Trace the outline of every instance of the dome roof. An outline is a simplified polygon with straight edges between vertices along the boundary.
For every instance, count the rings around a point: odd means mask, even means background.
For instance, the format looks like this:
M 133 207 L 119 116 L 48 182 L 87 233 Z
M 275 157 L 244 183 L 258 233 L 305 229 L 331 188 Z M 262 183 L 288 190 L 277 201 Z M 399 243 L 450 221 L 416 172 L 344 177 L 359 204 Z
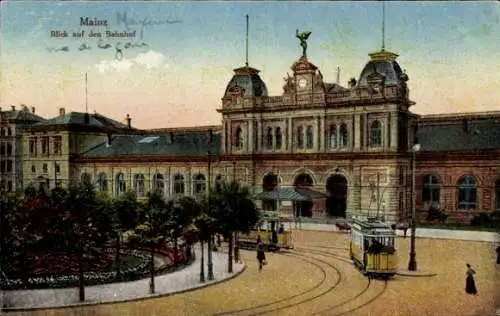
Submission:
M 403 73 L 400 66 L 395 59 L 399 56 L 391 52 L 386 51 L 382 50 L 382 51 L 370 54 L 371 60 L 367 63 L 362 71 L 358 82 L 358 86 L 366 86 L 371 79 L 375 79 L 375 80 L 379 77 L 383 77 L 386 85 L 398 84 Z
M 264 96 L 267 96 L 268 94 L 267 88 L 265 84 L 258 74 L 261 71 L 247 66 L 235 69 L 234 70 L 235 73 L 227 86 L 225 93 L 225 96 L 232 91 L 241 89 L 242 90 L 243 97 Z

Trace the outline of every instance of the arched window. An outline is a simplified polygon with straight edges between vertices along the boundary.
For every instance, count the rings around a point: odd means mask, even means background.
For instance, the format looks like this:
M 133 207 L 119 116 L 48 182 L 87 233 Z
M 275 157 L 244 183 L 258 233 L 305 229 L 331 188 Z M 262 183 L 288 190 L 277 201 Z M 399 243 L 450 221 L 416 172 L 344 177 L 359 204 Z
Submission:
M 328 140 L 329 138 L 329 146 L 332 150 L 333 149 L 337 148 L 337 126 L 334 124 L 330 125 Z
M 101 173 L 98 175 L 97 184 L 96 182 L 98 191 L 105 192 L 109 191 L 108 190 L 108 187 L 107 178 L 105 173 Z
M 12 144 L 8 143 L 7 144 L 7 154 L 8 156 L 12 155 Z
M 314 138 L 313 131 L 313 127 L 309 125 L 308 127 L 307 125 L 306 136 L 306 145 L 308 149 L 313 148 L 313 136 Z
M 91 178 L 90 174 L 89 174 L 85 172 L 83 174 L 82 172 L 81 179 L 81 183 L 86 185 L 91 184 Z
M 347 125 L 344 123 L 343 122 L 340 126 L 339 136 L 339 147 L 342 148 L 346 148 L 348 145 L 348 132 Z
M 3 127 L 1 130 L 1 136 L 5 136 L 6 135 L 6 131 Z
M 215 189 L 217 193 L 221 193 L 222 187 L 222 177 L 221 175 L 217 175 L 215 181 Z
M 176 174 L 174 177 L 174 194 L 184 194 L 185 190 L 184 189 L 184 176 L 180 174 Z
M 458 205 L 459 209 L 476 209 L 477 193 L 476 179 L 472 176 L 468 175 L 469 176 L 464 176 L 459 179 L 458 184 Z
M 423 177 L 422 186 L 422 202 L 439 202 L 440 198 L 440 186 L 438 177 L 434 175 L 426 175 Z
M 199 195 L 204 194 L 206 191 L 206 179 L 204 175 L 200 173 L 194 176 L 194 194 Z
M 136 193 L 137 197 L 143 197 L 145 194 L 145 183 L 144 175 L 142 174 L 135 174 L 134 176 L 134 180 L 133 184 L 134 190 Z
M 376 120 L 371 123 L 370 130 L 370 146 L 373 147 L 378 147 L 382 146 L 382 133 L 381 124 L 379 120 Z
M 272 135 L 273 130 L 272 127 L 268 127 L 266 137 L 266 148 L 268 149 L 272 149 L 273 145 L 273 133 Z
M 115 188 L 116 196 L 120 196 L 126 192 L 126 184 L 125 180 L 124 175 L 123 173 L 119 173 L 116 175 Z
M 304 146 L 304 141 L 303 128 L 302 126 L 298 126 L 297 129 L 297 148 L 303 148 Z
M 496 181 L 495 186 L 495 210 L 500 211 L 500 179 Z
M 282 136 L 281 129 L 280 127 L 276 127 L 275 132 L 275 145 L 277 150 L 281 149 L 282 145 Z
M 9 128 L 7 128 L 7 134 L 8 136 L 12 136 L 12 130 L 9 126 Z
M 153 188 L 155 193 L 162 195 L 164 194 L 164 186 L 165 188 L 164 177 L 160 174 L 158 173 L 153 176 Z
M 242 131 L 241 127 L 237 127 L 235 134 L 235 139 L 234 143 L 236 148 L 238 149 L 242 149 L 243 147 L 243 140 L 244 142 L 243 135 L 243 129 Z

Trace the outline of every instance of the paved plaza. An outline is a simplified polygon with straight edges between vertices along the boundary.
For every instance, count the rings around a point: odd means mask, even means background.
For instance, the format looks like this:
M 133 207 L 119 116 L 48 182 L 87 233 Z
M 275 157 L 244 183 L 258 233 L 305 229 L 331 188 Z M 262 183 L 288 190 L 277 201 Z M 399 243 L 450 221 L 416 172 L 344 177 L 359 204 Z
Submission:
M 268 264 L 262 272 L 258 271 L 254 252 L 242 251 L 247 266 L 244 272 L 235 278 L 222 283 L 180 294 L 131 302 L 59 309 L 18 312 L 9 312 L 8 315 L 42 316 L 79 315 L 220 315 L 364 315 L 390 316 L 397 315 L 413 316 L 428 315 L 495 315 L 495 311 L 500 308 L 500 266 L 495 264 L 495 243 L 487 242 L 432 238 L 417 238 L 417 258 L 419 270 L 437 273 L 435 277 L 414 277 L 398 276 L 387 282 L 375 280 L 370 281 L 355 270 L 348 257 L 347 244 L 347 235 L 331 232 L 303 230 L 294 232 L 296 249 L 286 253 L 267 253 Z M 479 292 L 478 296 L 468 296 L 465 292 L 465 263 L 469 263 L 477 270 L 476 281 Z M 398 238 L 396 245 L 401 270 L 406 270 L 409 248 L 409 238 Z M 489 234 L 475 233 L 476 239 L 487 240 Z

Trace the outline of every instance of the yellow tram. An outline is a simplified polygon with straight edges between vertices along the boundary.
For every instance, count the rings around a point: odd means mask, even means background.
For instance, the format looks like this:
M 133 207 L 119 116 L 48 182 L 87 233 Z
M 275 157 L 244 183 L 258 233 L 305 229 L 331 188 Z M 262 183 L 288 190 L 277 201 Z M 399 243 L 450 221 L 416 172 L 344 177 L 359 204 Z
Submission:
M 368 274 L 376 276 L 389 277 L 397 273 L 397 265 L 396 250 L 394 246 L 395 234 L 389 225 L 376 219 L 369 219 L 365 220 L 359 219 L 350 219 L 349 224 L 350 230 L 349 234 L 350 248 L 350 256 L 356 266 L 366 275 Z
M 291 223 L 289 222 L 286 228 L 282 217 L 279 216 L 278 212 L 266 211 L 260 211 L 260 219 L 256 226 L 248 234 L 240 233 L 238 240 L 239 247 L 243 249 L 255 249 L 259 235 L 266 251 L 277 251 L 281 249 L 293 249 L 293 241 L 291 227 Z

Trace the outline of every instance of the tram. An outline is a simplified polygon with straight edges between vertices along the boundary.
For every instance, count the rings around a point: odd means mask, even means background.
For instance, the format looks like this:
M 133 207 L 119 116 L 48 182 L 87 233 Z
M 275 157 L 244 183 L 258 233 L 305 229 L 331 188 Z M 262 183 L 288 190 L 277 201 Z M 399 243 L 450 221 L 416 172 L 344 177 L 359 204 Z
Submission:
M 241 249 L 249 249 L 253 250 L 256 248 L 258 236 L 261 239 L 264 246 L 265 251 L 278 251 L 281 249 L 293 249 L 293 241 L 291 227 L 291 221 L 285 226 L 284 218 L 279 216 L 278 212 L 266 211 L 260 211 L 260 219 L 256 226 L 248 233 L 239 233 L 238 244 Z
M 350 256 L 356 266 L 363 274 L 388 278 L 396 274 L 397 270 L 397 263 L 396 250 L 394 244 L 396 235 L 388 224 L 379 220 L 370 218 L 365 220 L 353 218 L 349 222 L 350 232 L 349 230 Z

